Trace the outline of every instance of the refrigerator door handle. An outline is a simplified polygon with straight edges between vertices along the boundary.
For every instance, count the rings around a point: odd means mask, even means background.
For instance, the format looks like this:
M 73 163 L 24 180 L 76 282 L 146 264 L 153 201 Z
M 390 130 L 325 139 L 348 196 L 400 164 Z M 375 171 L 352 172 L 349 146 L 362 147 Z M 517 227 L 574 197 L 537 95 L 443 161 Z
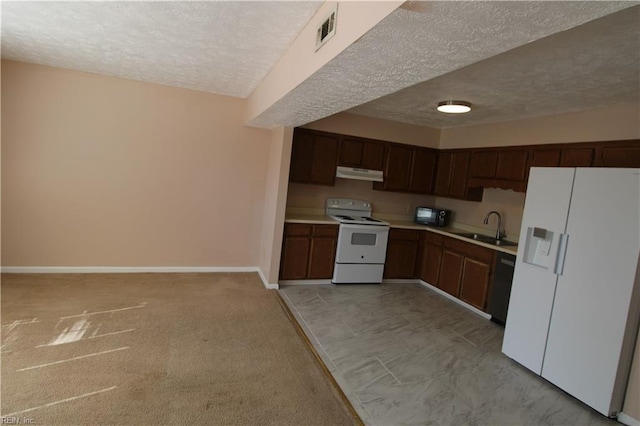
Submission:
M 563 273 L 567 247 L 568 243 L 569 235 L 567 234 L 560 234 L 560 238 L 559 243 L 557 254 L 556 264 L 554 272 L 557 275 L 562 275 Z

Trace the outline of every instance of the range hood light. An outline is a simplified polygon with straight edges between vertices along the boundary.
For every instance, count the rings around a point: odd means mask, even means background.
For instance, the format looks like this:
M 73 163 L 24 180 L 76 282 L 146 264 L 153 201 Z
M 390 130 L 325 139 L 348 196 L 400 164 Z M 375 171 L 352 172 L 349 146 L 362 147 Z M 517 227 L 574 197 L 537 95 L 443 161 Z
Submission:
M 464 113 L 468 113 L 471 109 L 471 103 L 464 101 L 460 101 L 451 100 L 447 101 L 442 101 L 438 103 L 437 109 L 439 112 L 455 114 Z

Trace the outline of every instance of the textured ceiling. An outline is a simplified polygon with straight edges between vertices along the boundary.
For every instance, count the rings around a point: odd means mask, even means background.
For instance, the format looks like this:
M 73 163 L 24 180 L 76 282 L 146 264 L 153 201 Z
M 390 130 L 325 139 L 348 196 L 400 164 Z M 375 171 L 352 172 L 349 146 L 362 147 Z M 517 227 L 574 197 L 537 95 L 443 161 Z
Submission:
M 301 125 L 346 110 L 358 114 L 435 127 L 450 127 L 506 120 L 628 103 L 640 103 L 640 30 L 638 1 L 408 1 L 365 35 L 248 124 L 264 127 Z M 98 73 L 246 98 L 274 65 L 323 2 L 276 1 L 150 2 L 2 2 L 2 58 Z M 433 112 L 437 101 L 453 98 L 468 100 L 476 106 L 470 114 L 449 117 Z M 343 24 L 338 14 L 338 32 Z
M 129 2 L 12 2 L 2 1 L 2 58 L 91 72 L 246 98 L 266 75 L 323 2 L 299 1 Z
M 624 104 L 640 104 L 640 6 L 636 6 L 523 46 L 351 109 L 351 113 L 440 128 L 494 122 L 498 116 L 515 119 Z M 473 112 L 462 115 L 442 114 L 435 110 L 438 101 L 447 99 L 466 100 L 474 105 Z
M 534 41 L 633 6 L 639 2 L 610 2 L 528 1 L 496 2 L 487 1 L 469 2 L 444 1 L 440 2 L 407 2 L 321 69 L 251 122 L 252 125 L 268 127 L 280 124 L 298 126 L 355 107 L 425 81 L 431 80 L 475 63 L 525 45 Z M 369 115 L 437 127 L 469 124 L 459 117 L 458 122 L 438 122 L 422 118 L 415 105 L 405 100 L 389 103 L 382 99 L 380 108 L 373 103 L 351 111 Z M 546 90 L 540 80 L 555 78 L 551 72 L 548 77 L 541 76 L 531 98 L 518 100 L 526 102 L 555 97 L 555 89 Z M 532 84 L 521 68 L 520 75 L 511 75 L 506 91 L 521 84 L 530 88 Z M 487 88 L 488 93 L 484 99 L 489 104 L 497 104 L 502 97 L 512 97 L 510 93 L 502 93 Z M 571 60 L 564 66 L 579 69 L 584 61 L 569 51 L 565 54 Z M 501 109 L 502 116 L 496 112 L 491 121 L 503 121 L 517 118 L 507 109 Z M 420 111 L 425 110 L 425 103 L 432 105 L 441 99 L 439 94 L 434 100 L 418 93 Z M 572 108 L 591 109 L 588 99 L 573 97 Z M 458 89 L 450 89 L 457 97 L 468 98 L 462 84 Z M 639 63 L 633 66 L 634 54 L 629 51 L 637 46 L 632 45 L 623 49 L 629 54 L 632 68 L 637 70 Z M 560 92 L 558 97 L 565 97 L 572 92 L 568 86 Z M 553 70 L 555 64 L 544 64 L 547 70 Z M 448 87 L 443 87 L 441 92 L 448 95 Z M 556 82 L 554 87 L 564 87 L 562 82 Z M 539 115 L 552 112 L 536 111 Z

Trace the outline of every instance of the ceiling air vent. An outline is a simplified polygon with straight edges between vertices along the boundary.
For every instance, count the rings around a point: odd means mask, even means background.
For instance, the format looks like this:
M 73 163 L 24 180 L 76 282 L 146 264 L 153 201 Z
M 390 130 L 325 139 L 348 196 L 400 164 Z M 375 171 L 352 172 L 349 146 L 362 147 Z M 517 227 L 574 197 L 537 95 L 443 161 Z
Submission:
M 321 23 L 317 30 L 316 45 L 316 51 L 321 47 L 335 34 L 336 30 L 337 3 L 333 8 L 326 17 Z

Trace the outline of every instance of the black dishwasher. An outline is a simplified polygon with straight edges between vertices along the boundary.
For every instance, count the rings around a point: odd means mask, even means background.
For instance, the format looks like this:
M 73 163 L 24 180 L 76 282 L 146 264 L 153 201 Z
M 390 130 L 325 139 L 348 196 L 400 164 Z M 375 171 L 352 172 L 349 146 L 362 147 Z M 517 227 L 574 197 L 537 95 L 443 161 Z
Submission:
M 494 275 L 492 290 L 489 302 L 489 312 L 492 316 L 492 321 L 504 325 L 506 321 L 512 282 L 513 278 L 516 256 L 501 252 L 496 255 Z

